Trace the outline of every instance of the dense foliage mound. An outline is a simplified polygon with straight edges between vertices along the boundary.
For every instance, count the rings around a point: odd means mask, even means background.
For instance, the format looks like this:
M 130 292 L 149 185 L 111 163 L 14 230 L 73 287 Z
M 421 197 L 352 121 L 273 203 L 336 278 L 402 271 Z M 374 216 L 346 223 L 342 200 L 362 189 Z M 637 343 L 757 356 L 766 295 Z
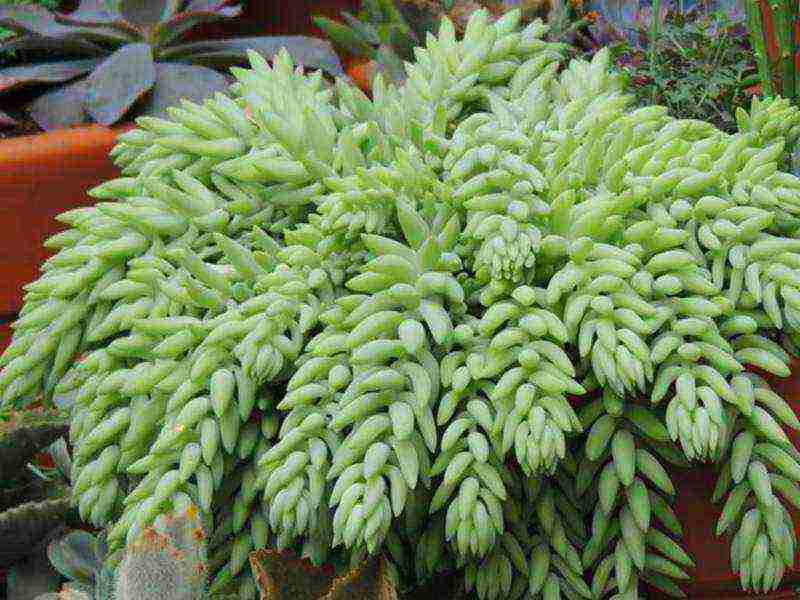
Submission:
M 60 216 L 71 228 L 48 241 L 57 251 L 28 291 L 12 344 L 3 356 L 0 389 L 6 402 L 24 403 L 41 394 L 71 397 L 74 499 L 86 520 L 109 529 L 109 548 L 117 554 L 159 515 L 192 502 L 201 507 L 210 537 L 211 593 L 255 596 L 247 559 L 253 548 L 295 548 L 317 563 L 386 550 L 399 577 L 410 584 L 447 567 L 464 567 L 467 587 L 483 598 L 634 597 L 644 581 L 673 594 L 692 562 L 675 540 L 680 534 L 665 464 L 713 463 L 720 467 L 716 497 L 726 501 L 717 533 L 731 535 L 731 561 L 745 588 L 773 589 L 795 557 L 795 534 L 784 504 L 799 499 L 800 462 L 782 427 L 798 427 L 798 420 L 761 374 L 785 376 L 800 323 L 800 179 L 778 169 L 784 145 L 798 137 L 800 114 L 783 100 L 764 100 L 739 113 L 740 132 L 730 136 L 701 121 L 673 119 L 658 105 L 632 110 L 605 53 L 564 66 L 539 21 L 520 29 L 515 11 L 492 23 L 486 12 L 476 12 L 459 40 L 448 20 L 417 54 L 400 89 L 375 81 L 372 101 L 342 81 L 330 89 L 319 72 L 306 76 L 282 53 L 271 65 L 254 53 L 251 70 L 237 69 L 231 94 L 173 108 L 169 120 L 142 117 L 112 153 L 126 175 L 92 190 L 99 204 Z

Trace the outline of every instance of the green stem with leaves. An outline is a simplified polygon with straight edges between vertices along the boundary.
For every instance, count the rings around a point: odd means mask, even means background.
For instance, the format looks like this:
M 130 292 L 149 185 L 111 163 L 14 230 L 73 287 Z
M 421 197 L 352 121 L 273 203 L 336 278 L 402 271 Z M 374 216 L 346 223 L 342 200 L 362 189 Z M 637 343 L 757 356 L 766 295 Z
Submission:
M 794 43 L 793 19 L 794 13 L 792 0 L 778 0 L 771 5 L 774 17 L 776 34 L 779 44 L 779 58 L 781 70 L 781 93 L 785 98 L 795 101 L 795 73 L 794 56 L 795 52 Z
M 772 96 L 774 92 L 773 88 L 772 77 L 765 41 L 763 27 L 763 18 L 759 2 L 759 0 L 747 0 L 745 4 L 747 13 L 748 27 L 752 47 L 755 54 L 762 86 L 763 94 L 766 97 Z
M 651 26 L 649 40 L 649 60 L 651 73 L 655 73 L 657 55 L 656 44 L 658 39 L 660 27 L 661 7 L 661 0 L 653 0 L 652 7 Z M 655 96 L 652 101 L 655 102 Z M 655 89 L 653 93 L 655 94 Z

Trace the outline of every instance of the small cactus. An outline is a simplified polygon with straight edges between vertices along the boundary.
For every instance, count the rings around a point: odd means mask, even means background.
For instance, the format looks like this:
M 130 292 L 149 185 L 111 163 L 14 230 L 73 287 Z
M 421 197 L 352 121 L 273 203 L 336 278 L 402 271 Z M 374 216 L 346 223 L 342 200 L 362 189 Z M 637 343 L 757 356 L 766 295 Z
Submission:
M 159 518 L 153 526 L 148 528 L 129 546 L 116 571 L 115 600 L 198 600 L 206 596 L 207 570 L 205 564 L 205 534 L 200 523 L 197 507 L 189 506 L 183 515 L 165 515 Z
M 24 470 L 25 465 L 32 460 L 35 454 L 68 432 L 69 418 L 55 411 L 28 410 L 26 411 L 13 411 L 5 422 L 0 423 L 0 481 L 7 481 L 16 479 L 20 472 Z
M 48 545 L 48 555 L 53 566 L 70 581 L 58 592 L 39 596 L 36 600 L 201 600 L 206 597 L 205 534 L 201 526 L 197 508 L 190 504 L 184 513 L 163 515 L 150 527 L 146 528 L 124 553 L 116 569 L 112 568 L 104 535 L 94 536 L 84 531 L 73 531 Z
M 68 490 L 63 477 L 59 474 L 45 477 L 40 471 L 26 468 L 27 464 L 33 462 L 37 453 L 67 433 L 68 419 L 56 411 L 30 410 L 12 411 L 0 424 L 0 541 L 0 568 L 6 568 L 41 548 L 41 542 L 61 526 L 77 522 L 77 516 L 70 506 Z

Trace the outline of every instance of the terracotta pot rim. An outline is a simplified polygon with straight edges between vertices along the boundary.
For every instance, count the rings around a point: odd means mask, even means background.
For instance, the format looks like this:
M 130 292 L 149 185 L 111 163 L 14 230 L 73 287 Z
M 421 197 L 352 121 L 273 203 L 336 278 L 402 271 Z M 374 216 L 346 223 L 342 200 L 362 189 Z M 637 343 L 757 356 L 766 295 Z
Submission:
M 42 131 L 6 138 L 0 141 L 0 148 L 8 144 L 9 145 L 21 141 L 39 140 L 58 136 L 63 137 L 73 135 L 86 135 L 92 133 L 103 134 L 107 134 L 112 132 L 117 134 L 125 132 L 136 127 L 135 123 L 128 121 L 110 126 L 106 126 L 101 124 L 95 123 L 76 125 L 68 127 Z
M 94 148 L 99 146 L 110 147 L 118 135 L 134 128 L 135 124 L 128 122 L 108 128 L 98 124 L 84 125 L 21 136 L 0 141 L 0 172 L 9 173 L 21 166 L 53 161 L 55 157 L 63 156 L 72 163 L 79 162 L 82 156 L 91 155 Z

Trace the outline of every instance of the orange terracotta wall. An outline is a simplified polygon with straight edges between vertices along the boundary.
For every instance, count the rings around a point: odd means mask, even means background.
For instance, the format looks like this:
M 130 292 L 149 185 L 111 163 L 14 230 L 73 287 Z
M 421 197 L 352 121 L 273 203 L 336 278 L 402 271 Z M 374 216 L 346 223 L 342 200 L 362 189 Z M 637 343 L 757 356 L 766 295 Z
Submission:
M 99 126 L 92 126 L 0 141 L 0 282 L 0 316 L 14 313 L 21 307 L 22 285 L 37 278 L 39 264 L 47 257 L 47 252 L 42 246 L 44 239 L 63 228 L 53 217 L 65 210 L 87 204 L 89 200 L 84 192 L 89 188 L 118 174 L 107 155 L 117 134 L 113 131 Z

